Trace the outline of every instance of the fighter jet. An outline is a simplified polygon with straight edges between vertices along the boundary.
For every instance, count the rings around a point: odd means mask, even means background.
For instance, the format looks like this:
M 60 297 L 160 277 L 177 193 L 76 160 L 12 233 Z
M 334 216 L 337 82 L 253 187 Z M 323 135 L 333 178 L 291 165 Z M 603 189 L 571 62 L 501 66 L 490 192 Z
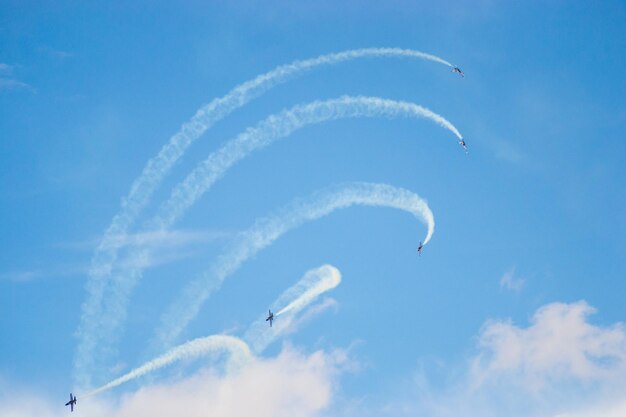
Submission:
M 70 401 L 69 401 L 64 405 L 66 406 L 70 405 L 71 409 L 71 412 L 73 412 L 73 409 L 77 402 L 77 398 L 70 393 Z
M 452 72 L 458 73 L 460 76 L 464 77 L 464 73 L 462 71 L 459 67 L 455 66 L 452 70 Z
M 269 310 L 269 314 L 267 318 L 266 317 L 266 321 L 269 321 L 270 327 L 272 327 L 272 325 L 274 318 L 274 314 L 270 311 L 272 310 Z
M 462 138 L 461 138 L 458 143 L 462 146 L 465 151 L 466 155 L 468 152 L 468 148 L 464 139 Z
M 421 256 L 421 250 L 422 252 L 423 246 L 422 241 L 420 241 L 417 250 L 418 255 Z

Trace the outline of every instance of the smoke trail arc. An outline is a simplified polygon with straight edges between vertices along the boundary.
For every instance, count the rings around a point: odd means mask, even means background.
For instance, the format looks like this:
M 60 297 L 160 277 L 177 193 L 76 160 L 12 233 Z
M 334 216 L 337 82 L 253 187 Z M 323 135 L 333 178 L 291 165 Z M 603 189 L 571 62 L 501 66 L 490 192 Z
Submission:
M 424 118 L 433 122 L 450 132 L 458 138 L 463 137 L 456 127 L 443 117 L 422 106 L 409 102 L 386 99 L 376 97 L 345 96 L 334 99 L 314 101 L 310 103 L 295 106 L 268 117 L 253 127 L 247 129 L 212 153 L 202 162 L 179 184 L 175 187 L 167 201 L 161 205 L 154 218 L 147 222 L 144 233 L 162 233 L 172 226 L 197 200 L 235 164 L 255 151 L 268 146 L 280 139 L 288 137 L 295 131 L 308 125 L 337 119 L 362 117 L 413 118 Z M 108 295 L 101 305 L 102 316 L 99 320 L 93 319 L 95 324 L 90 332 L 83 333 L 84 340 L 88 340 L 90 345 L 99 345 L 100 351 L 106 346 L 105 342 L 114 343 L 120 324 L 124 320 L 130 295 L 142 277 L 142 261 L 149 258 L 150 250 L 145 248 L 135 248 L 129 253 L 130 267 L 122 268 L 113 279 Z M 80 350 L 77 360 L 87 364 L 87 359 L 80 356 L 87 353 Z M 87 352 L 99 351 L 94 346 Z
M 264 315 L 259 317 L 248 329 L 243 337 L 255 354 L 260 353 L 279 336 L 281 332 L 289 326 L 295 314 L 302 310 L 322 294 L 335 288 L 341 283 L 341 272 L 334 266 L 327 264 L 314 269 L 309 270 L 295 285 L 284 291 L 271 306 L 277 311 L 275 315 L 274 330 L 268 333 Z
M 306 199 L 298 199 L 273 215 L 257 220 L 250 229 L 242 233 L 227 251 L 221 255 L 210 269 L 188 284 L 162 317 L 160 325 L 156 333 L 156 343 L 163 347 L 169 346 L 197 314 L 201 306 L 213 292 L 219 288 L 224 280 L 238 270 L 242 264 L 284 234 L 308 221 L 318 219 L 338 209 L 358 205 L 363 205 L 394 208 L 408 212 L 427 225 L 427 229 L 424 244 L 429 242 L 434 232 L 435 223 L 433 214 L 426 202 L 416 194 L 408 190 L 384 184 L 368 183 L 348 183 L 318 192 Z
M 158 185 L 174 164 L 185 151 L 187 147 L 215 123 L 275 86 L 305 72 L 324 65 L 332 65 L 360 58 L 389 58 L 394 57 L 427 60 L 451 67 L 451 63 L 434 55 L 410 49 L 392 48 L 364 48 L 323 55 L 311 59 L 295 61 L 289 64 L 277 67 L 237 86 L 224 96 L 213 100 L 199 109 L 191 119 L 182 125 L 180 129 L 159 152 L 156 156 L 149 160 L 139 177 L 135 179 L 127 196 L 122 200 L 121 209 L 113 218 L 100 243 L 93 254 L 86 287 L 87 297 L 82 306 L 81 318 L 77 331 L 78 342 L 75 369 L 79 372 L 89 366 L 90 356 L 97 344 L 97 340 L 92 340 L 91 334 L 98 329 L 95 320 L 102 312 L 102 300 L 104 291 L 119 249 L 119 236 L 125 235 L 137 216 L 145 206 Z
M 340 284 L 341 280 L 341 275 L 338 269 L 330 265 L 323 265 L 322 267 L 309 271 L 301 280 L 298 284 L 285 292 L 281 296 L 274 304 L 275 308 L 280 308 L 275 315 L 276 317 L 281 316 L 287 313 L 293 313 L 299 311 L 322 293 L 334 288 Z M 280 306 L 285 304 L 285 301 L 292 299 L 287 305 L 281 308 Z
M 229 354 L 228 363 L 229 368 L 241 366 L 252 358 L 251 352 L 247 344 L 239 338 L 223 335 L 212 335 L 205 337 L 199 338 L 189 341 L 174 348 L 162 355 L 154 359 L 118 378 L 82 396 L 83 398 L 95 395 L 147 374 L 161 368 L 186 359 L 193 359 L 204 356 L 208 354 L 220 352 L 225 352 Z
M 239 368 L 254 358 L 249 345 L 243 340 L 235 337 L 223 335 L 213 335 L 189 341 L 173 348 L 158 357 L 103 385 L 80 397 L 86 398 L 103 392 L 182 360 L 193 359 L 222 351 L 229 354 L 227 366 L 227 371 Z M 341 272 L 333 266 L 327 264 L 310 270 L 293 286 L 283 292 L 273 305 L 279 308 L 286 304 L 280 313 L 285 315 L 287 320 L 282 322 L 271 331 L 267 331 L 267 327 L 262 317 L 251 324 L 244 338 L 253 346 L 256 353 L 262 352 L 271 342 L 277 338 L 288 324 L 291 317 L 303 309 L 322 294 L 338 286 L 341 281 Z
M 200 108 L 190 120 L 183 124 L 178 132 L 172 136 L 155 157 L 150 158 L 139 177 L 135 179 L 126 197 L 122 200 L 121 209 L 113 218 L 92 258 L 88 281 L 86 285 L 87 299 L 82 308 L 82 316 L 77 332 L 80 341 L 78 349 L 80 357 L 87 357 L 94 346 L 83 338 L 83 333 L 92 331 L 94 326 L 90 319 L 99 316 L 103 293 L 106 283 L 106 279 L 111 273 L 113 264 L 117 257 L 119 236 L 125 235 L 139 213 L 145 206 L 159 183 L 185 151 L 187 147 L 215 123 L 277 85 L 305 72 L 321 66 L 332 65 L 360 58 L 389 58 L 394 57 L 427 60 L 452 67 L 448 61 L 434 55 L 410 49 L 392 48 L 364 48 L 323 55 L 311 59 L 295 61 L 289 64 L 279 66 L 268 72 L 260 75 L 235 87 L 223 97 L 217 98 Z
M 372 97 L 356 96 L 344 96 L 336 99 L 320 100 L 303 105 L 297 105 L 292 108 L 270 116 L 253 127 L 246 130 L 211 154 L 202 162 L 179 184 L 174 188 L 169 199 L 160 207 L 156 217 L 149 222 L 149 229 L 158 230 L 168 228 L 234 164 L 257 150 L 270 145 L 275 141 L 287 137 L 297 130 L 309 125 L 333 120 L 349 118 L 383 117 L 394 118 L 425 118 L 432 121 L 462 140 L 462 135 L 454 125 L 442 116 L 422 106 L 409 102 Z

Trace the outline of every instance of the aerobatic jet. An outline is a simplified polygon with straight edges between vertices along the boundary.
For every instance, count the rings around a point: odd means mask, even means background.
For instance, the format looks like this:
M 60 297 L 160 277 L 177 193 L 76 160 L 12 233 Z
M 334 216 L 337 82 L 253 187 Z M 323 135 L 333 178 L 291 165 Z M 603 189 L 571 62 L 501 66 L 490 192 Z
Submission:
M 418 255 L 422 256 L 421 255 L 421 254 L 423 247 L 422 241 L 420 241 L 417 250 Z
M 66 406 L 70 405 L 71 409 L 71 412 L 73 412 L 73 409 L 77 402 L 77 398 L 70 393 L 70 401 L 69 401 L 64 405 Z
M 464 73 L 462 71 L 459 67 L 455 66 L 452 70 L 452 72 L 458 73 L 460 76 L 464 77 Z
M 274 318 L 274 314 L 273 314 L 270 309 L 269 312 L 267 319 L 266 317 L 266 321 L 269 321 L 270 327 L 272 327 L 272 325 Z
M 464 138 L 460 139 L 458 143 L 462 146 L 465 151 L 466 155 L 468 152 L 468 148 L 464 139 L 462 139 Z

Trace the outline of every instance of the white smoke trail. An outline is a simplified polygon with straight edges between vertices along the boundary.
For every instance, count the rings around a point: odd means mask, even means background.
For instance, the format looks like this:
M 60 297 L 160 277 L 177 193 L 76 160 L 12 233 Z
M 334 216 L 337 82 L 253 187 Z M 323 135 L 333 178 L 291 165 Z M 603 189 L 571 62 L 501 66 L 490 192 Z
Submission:
M 427 118 L 451 132 L 461 140 L 462 136 L 455 126 L 443 117 L 417 104 L 375 97 L 352 96 L 344 96 L 336 99 L 316 101 L 303 105 L 299 105 L 271 116 L 229 141 L 197 166 L 173 191 L 169 199 L 161 206 L 157 215 L 150 223 L 155 230 L 168 228 L 205 192 L 234 164 L 256 150 L 268 146 L 277 140 L 288 136 L 296 130 L 308 125 L 337 119 L 369 117 L 398 117 Z
M 284 138 L 306 125 L 344 118 L 369 117 L 402 117 L 425 118 L 431 120 L 460 138 L 462 137 L 454 125 L 444 118 L 428 109 L 413 103 L 372 97 L 353 97 L 345 96 L 336 99 L 317 101 L 297 106 L 268 117 L 254 127 L 246 130 L 211 154 L 192 171 L 172 192 L 170 197 L 159 209 L 156 216 L 148 222 L 144 233 L 165 233 L 215 182 L 219 180 L 230 167 L 256 150 L 268 146 L 278 139 Z M 119 324 L 124 321 L 130 294 L 141 278 L 143 269 L 141 265 L 148 262 L 150 254 L 149 248 L 134 248 L 129 255 L 129 264 L 137 267 L 121 269 L 112 280 L 111 293 L 102 304 L 102 316 L 87 339 L 97 341 L 100 349 L 106 347 L 105 341 L 112 343 L 118 333 Z M 95 349 L 88 351 L 93 353 Z
M 304 200 L 297 200 L 273 216 L 258 220 L 252 228 L 242 233 L 230 249 L 219 257 L 213 267 L 185 287 L 181 294 L 166 312 L 156 333 L 157 343 L 161 346 L 168 347 L 171 343 L 197 314 L 201 306 L 211 293 L 220 287 L 222 282 L 233 273 L 248 259 L 290 230 L 299 226 L 305 222 L 320 218 L 336 210 L 358 204 L 363 205 L 391 207 L 409 212 L 427 225 L 428 230 L 423 244 L 428 243 L 434 232 L 435 223 L 432 212 L 425 201 L 416 194 L 407 190 L 384 184 L 358 183 L 349 183 L 319 192 Z
M 253 357 L 248 346 L 245 342 L 238 338 L 224 335 L 212 335 L 205 337 L 195 339 L 178 346 L 170 350 L 166 353 L 154 359 L 118 378 L 82 396 L 84 398 L 103 392 L 144 375 L 148 373 L 185 359 L 193 359 L 213 353 L 224 351 L 229 353 L 227 369 L 236 368 L 244 364 Z
M 333 266 L 328 264 L 317 268 L 309 270 L 300 280 L 297 284 L 288 289 L 272 304 L 272 308 L 276 309 L 280 309 L 274 316 L 276 319 L 272 330 L 268 332 L 267 324 L 264 316 L 260 316 L 249 328 L 246 332 L 243 338 L 248 342 L 253 352 L 260 353 L 281 334 L 284 329 L 288 328 L 291 323 L 293 316 L 306 307 L 313 301 L 322 294 L 338 286 L 341 281 L 341 274 L 339 270 Z
M 452 67 L 450 63 L 434 55 L 408 49 L 392 48 L 365 48 L 324 55 L 311 59 L 295 61 L 289 64 L 280 66 L 268 72 L 237 86 L 223 97 L 217 98 L 200 108 L 190 120 L 182 125 L 180 130 L 171 137 L 169 141 L 156 156 L 148 161 L 141 174 L 133 183 L 127 196 L 122 200 L 121 209 L 113 218 L 92 258 L 88 281 L 86 285 L 87 296 L 82 308 L 81 320 L 77 332 L 79 341 L 74 369 L 80 372 L 89 366 L 93 350 L 100 341 L 94 336 L 98 326 L 97 318 L 101 316 L 103 294 L 112 270 L 112 266 L 117 258 L 118 245 L 116 241 L 125 234 L 147 202 L 159 183 L 192 142 L 218 121 L 275 86 L 291 78 L 320 66 L 336 64 L 355 59 L 371 57 L 387 57 L 414 58 L 428 60 Z
M 278 311 L 275 315 L 277 317 L 289 312 L 298 312 L 321 294 L 339 285 L 341 281 L 341 274 L 336 268 L 330 265 L 325 265 L 320 268 L 309 272 L 297 285 L 291 288 L 279 298 L 275 305 L 281 305 L 284 299 L 294 299 L 288 305 Z
M 325 265 L 307 271 L 297 284 L 285 291 L 273 304 L 274 308 L 287 304 L 275 317 L 287 313 L 286 319 L 269 331 L 263 317 L 254 322 L 249 328 L 244 338 L 253 346 L 256 353 L 260 353 L 274 340 L 281 334 L 282 330 L 287 327 L 291 317 L 303 309 L 320 295 L 338 286 L 341 281 L 341 272 L 332 265 Z M 227 370 L 237 369 L 253 358 L 249 345 L 239 338 L 223 335 L 213 335 L 205 337 L 194 339 L 169 350 L 164 354 L 140 366 L 104 385 L 80 397 L 85 398 L 95 395 L 182 360 L 193 359 L 217 352 L 224 351 L 229 352 Z

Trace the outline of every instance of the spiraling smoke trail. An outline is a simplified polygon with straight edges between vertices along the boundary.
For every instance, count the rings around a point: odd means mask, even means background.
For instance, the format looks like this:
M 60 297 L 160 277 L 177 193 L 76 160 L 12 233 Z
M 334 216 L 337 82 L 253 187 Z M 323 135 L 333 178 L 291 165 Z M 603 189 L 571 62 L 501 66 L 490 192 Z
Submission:
M 341 274 L 339 270 L 333 266 L 328 264 L 308 271 L 298 283 L 285 291 L 281 295 L 271 306 L 275 309 L 281 309 L 273 316 L 277 319 L 274 323 L 273 331 L 267 331 L 267 324 L 264 316 L 260 316 L 249 328 L 244 335 L 243 339 L 248 342 L 251 348 L 254 353 L 261 353 L 272 342 L 279 336 L 281 332 L 289 326 L 292 320 L 293 316 L 303 309 L 322 294 L 338 286 L 341 282 Z
M 384 184 L 366 183 L 349 183 L 316 193 L 307 199 L 295 201 L 274 215 L 258 220 L 254 226 L 240 235 L 227 252 L 219 256 L 212 267 L 185 287 L 182 293 L 166 312 L 156 333 L 157 343 L 163 347 L 170 346 L 180 333 L 197 314 L 201 306 L 211 293 L 218 289 L 226 278 L 232 274 L 248 259 L 272 243 L 286 232 L 306 222 L 320 218 L 336 210 L 358 204 L 363 205 L 391 207 L 409 212 L 427 225 L 428 230 L 423 244 L 428 243 L 434 232 L 435 223 L 432 212 L 425 201 L 416 194 L 407 190 Z
M 387 57 L 414 58 L 428 60 L 452 67 L 450 63 L 434 55 L 408 49 L 392 48 L 365 48 L 318 56 L 312 59 L 300 60 L 277 67 L 237 86 L 224 96 L 213 100 L 199 109 L 189 121 L 183 124 L 178 132 L 171 137 L 169 141 L 156 156 L 149 160 L 139 177 L 134 181 L 128 194 L 122 201 L 121 209 L 113 218 L 92 258 L 88 281 L 86 285 L 87 296 L 82 308 L 81 320 L 77 332 L 79 340 L 75 369 L 79 371 L 88 367 L 92 352 L 98 342 L 90 337 L 98 326 L 96 320 L 102 312 L 103 293 L 117 256 L 119 237 L 124 236 L 148 201 L 155 189 L 174 164 L 186 150 L 188 146 L 214 124 L 229 114 L 265 92 L 291 78 L 320 66 L 336 64 L 354 59 L 372 57 Z
M 135 379 L 148 373 L 185 359 L 192 359 L 207 355 L 207 354 L 225 351 L 229 354 L 228 361 L 228 369 L 239 367 L 252 358 L 252 355 L 248 346 L 245 342 L 238 338 L 224 335 L 212 335 L 205 337 L 195 339 L 180 345 L 170 350 L 166 353 L 154 359 L 118 378 L 82 396 L 83 398 L 91 396 L 113 388 L 131 380 Z
M 170 197 L 159 209 L 156 216 L 147 223 L 145 233 L 163 233 L 169 228 L 216 182 L 236 163 L 257 150 L 270 145 L 277 140 L 287 137 L 295 131 L 308 125 L 337 119 L 363 117 L 400 117 L 425 118 L 430 120 L 453 133 L 458 138 L 462 137 L 454 125 L 444 118 L 428 109 L 414 103 L 371 97 L 356 97 L 344 96 L 339 98 L 299 105 L 270 116 L 253 127 L 246 130 L 211 154 L 192 171 L 172 192 Z M 111 293 L 102 304 L 102 316 L 90 335 L 85 331 L 84 338 L 94 344 L 97 340 L 100 349 L 106 346 L 105 341 L 113 342 L 118 331 L 119 325 L 124 319 L 130 294 L 141 278 L 143 270 L 142 266 L 150 256 L 150 250 L 145 248 L 134 248 L 129 255 L 131 268 L 122 268 L 113 279 L 111 286 Z M 80 355 L 87 352 L 79 351 L 77 361 L 86 362 Z M 89 352 L 94 352 L 93 347 Z
M 322 294 L 338 286 L 342 280 L 340 270 L 329 264 L 307 271 L 297 284 L 284 291 L 281 295 L 273 304 L 274 308 L 287 304 L 275 317 L 286 315 L 279 325 L 269 330 L 262 317 L 251 325 L 246 333 L 244 338 L 253 346 L 255 353 L 260 353 L 274 340 L 281 334 L 282 330 L 288 326 L 291 318 Z M 237 369 L 253 358 L 249 345 L 239 338 L 223 335 L 212 335 L 206 337 L 194 339 L 171 349 L 164 354 L 96 389 L 80 397 L 85 398 L 98 394 L 179 361 L 186 359 L 192 359 L 225 350 L 229 354 L 227 370 Z

